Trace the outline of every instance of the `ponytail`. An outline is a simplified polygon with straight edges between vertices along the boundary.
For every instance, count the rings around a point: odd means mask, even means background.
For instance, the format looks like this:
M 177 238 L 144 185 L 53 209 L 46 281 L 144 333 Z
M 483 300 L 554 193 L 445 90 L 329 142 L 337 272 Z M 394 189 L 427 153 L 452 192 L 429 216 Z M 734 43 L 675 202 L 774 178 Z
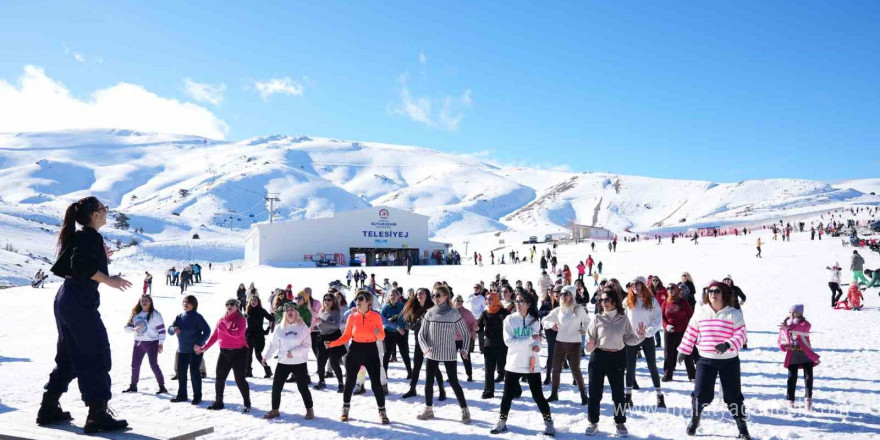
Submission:
M 56 248 L 57 255 L 60 256 L 63 252 L 73 236 L 76 229 L 75 222 L 76 222 L 75 218 L 77 213 L 76 203 L 72 203 L 66 210 L 62 224 L 58 234 L 58 238 Z
M 76 223 L 85 226 L 89 224 L 91 214 L 101 209 L 106 209 L 98 199 L 93 196 L 89 196 L 72 203 L 66 210 L 58 236 L 56 248 L 57 255 L 59 256 L 63 253 L 73 236 L 76 230 Z

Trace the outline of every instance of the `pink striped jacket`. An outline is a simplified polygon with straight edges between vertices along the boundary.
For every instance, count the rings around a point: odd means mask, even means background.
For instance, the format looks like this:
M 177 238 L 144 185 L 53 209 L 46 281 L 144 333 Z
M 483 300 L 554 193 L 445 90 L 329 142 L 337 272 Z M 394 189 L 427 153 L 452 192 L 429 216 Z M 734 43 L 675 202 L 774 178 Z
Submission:
M 741 311 L 729 306 L 717 312 L 712 309 L 710 305 L 706 304 L 699 307 L 690 320 L 681 343 L 678 348 L 679 353 L 690 354 L 695 346 L 699 349 L 701 357 L 713 359 L 730 359 L 738 356 L 740 350 L 747 340 L 746 326 Z M 715 350 L 715 346 L 725 342 L 729 343 L 731 348 L 724 353 L 718 355 Z

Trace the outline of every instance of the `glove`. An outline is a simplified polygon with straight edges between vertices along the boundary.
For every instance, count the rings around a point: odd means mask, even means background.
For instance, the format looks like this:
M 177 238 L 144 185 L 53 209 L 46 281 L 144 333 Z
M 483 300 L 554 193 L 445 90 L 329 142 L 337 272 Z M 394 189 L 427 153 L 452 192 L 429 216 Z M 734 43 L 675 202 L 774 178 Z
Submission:
M 719 354 L 723 354 L 731 348 L 730 344 L 728 342 L 724 342 L 715 346 L 716 353 Z
M 679 365 L 683 363 L 688 357 L 689 356 L 683 353 L 679 353 L 677 357 L 677 362 Z

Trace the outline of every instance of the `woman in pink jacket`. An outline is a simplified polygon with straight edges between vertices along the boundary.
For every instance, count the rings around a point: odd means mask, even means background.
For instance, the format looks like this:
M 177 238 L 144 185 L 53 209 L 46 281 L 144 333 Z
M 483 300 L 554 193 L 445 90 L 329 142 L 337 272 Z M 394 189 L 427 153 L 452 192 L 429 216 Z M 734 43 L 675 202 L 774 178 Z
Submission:
M 220 351 L 216 369 L 215 391 L 216 395 L 214 403 L 207 408 L 211 410 L 219 410 L 225 407 L 223 401 L 226 378 L 232 369 L 235 381 L 242 395 L 244 403 L 242 413 L 249 413 L 251 406 L 249 387 L 245 377 L 246 369 L 249 358 L 249 352 L 246 337 L 247 322 L 245 317 L 239 310 L 239 304 L 237 299 L 229 299 L 226 303 L 226 314 L 219 320 L 211 337 L 204 345 L 196 350 L 196 354 L 204 354 L 214 343 L 219 341 Z
M 812 349 L 809 333 L 812 325 L 803 317 L 804 306 L 800 304 L 791 306 L 789 314 L 780 326 L 778 344 L 781 350 L 786 353 L 784 367 L 788 369 L 787 392 L 786 398 L 789 402 L 789 407 L 794 409 L 795 391 L 799 368 L 803 370 L 806 390 L 805 399 L 805 410 L 812 411 L 813 367 L 820 363 L 819 357 Z

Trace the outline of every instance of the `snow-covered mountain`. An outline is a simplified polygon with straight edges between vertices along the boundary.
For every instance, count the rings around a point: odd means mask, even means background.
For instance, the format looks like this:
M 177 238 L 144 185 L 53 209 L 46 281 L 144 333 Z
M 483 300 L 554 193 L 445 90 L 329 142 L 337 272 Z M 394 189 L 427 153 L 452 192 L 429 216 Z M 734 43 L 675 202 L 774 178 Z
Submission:
M 51 258 L 54 234 L 64 206 L 73 200 L 93 193 L 130 218 L 132 228 L 143 228 L 143 233 L 108 228 L 105 236 L 124 245 L 134 239 L 145 244 L 122 252 L 122 257 L 153 252 L 171 258 L 187 258 L 193 246 L 233 260 L 237 256 L 243 234 L 252 223 L 268 221 L 266 193 L 278 194 L 274 215 L 281 220 L 326 217 L 338 212 L 382 204 L 430 215 L 432 232 L 436 238 L 450 240 L 479 234 L 536 235 L 565 230 L 570 223 L 604 226 L 617 231 L 645 231 L 696 226 L 759 222 L 784 216 L 801 215 L 857 204 L 880 204 L 880 196 L 872 195 L 880 185 L 878 178 L 832 184 L 797 179 L 773 179 L 725 183 L 664 179 L 602 173 L 582 173 L 499 167 L 483 160 L 417 147 L 299 136 L 267 136 L 235 142 L 220 142 L 198 137 L 119 130 L 94 130 L 39 133 L 0 134 L 0 224 L 2 253 L 16 253 L 1 258 L 0 283 L 34 273 L 27 261 Z M 199 233 L 199 242 L 181 241 Z

